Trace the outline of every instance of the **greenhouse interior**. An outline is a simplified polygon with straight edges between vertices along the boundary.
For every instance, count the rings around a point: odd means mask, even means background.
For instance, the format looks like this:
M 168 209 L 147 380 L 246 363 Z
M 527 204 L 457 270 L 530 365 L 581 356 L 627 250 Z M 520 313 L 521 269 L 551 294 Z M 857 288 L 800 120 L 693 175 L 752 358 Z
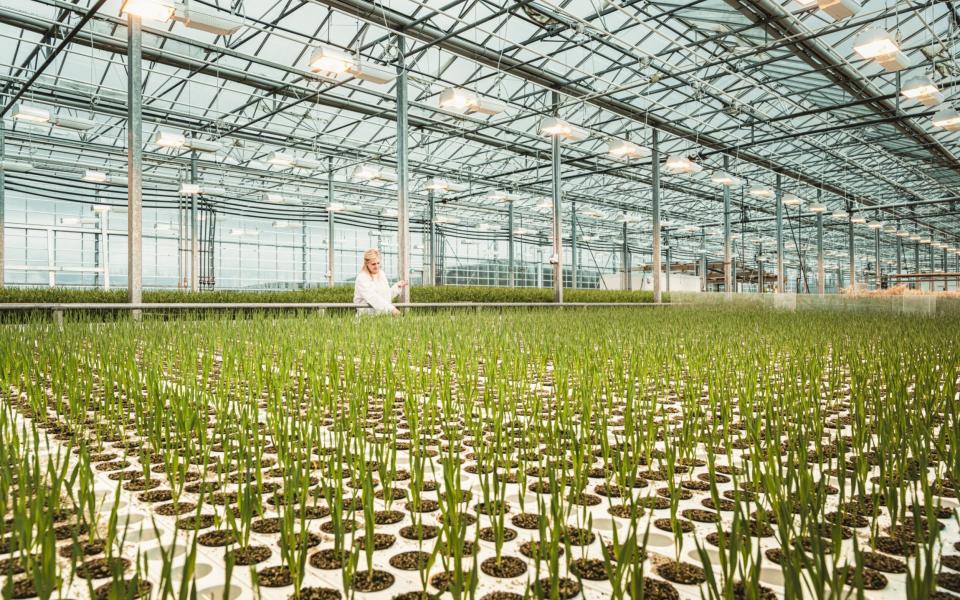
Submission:
M 775 600 L 960 600 L 960 113 L 951 96 L 960 81 L 960 6 L 946 0 L 0 0 L 0 462 L 0 599 L 60 600 Z

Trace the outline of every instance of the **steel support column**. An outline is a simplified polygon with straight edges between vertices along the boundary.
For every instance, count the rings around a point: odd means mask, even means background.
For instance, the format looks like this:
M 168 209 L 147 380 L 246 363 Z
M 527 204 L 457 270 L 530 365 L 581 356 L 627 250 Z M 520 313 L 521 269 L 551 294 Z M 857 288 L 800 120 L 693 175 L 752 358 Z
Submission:
M 731 208 L 731 196 L 729 186 L 724 186 L 723 189 L 723 255 L 724 289 L 725 293 L 733 291 L 732 254 Z M 723 155 L 723 167 L 726 172 L 729 168 L 729 156 Z
M 700 237 L 700 259 L 701 283 L 700 281 L 701 292 L 707 292 L 707 275 L 708 277 L 707 268 L 708 268 L 707 263 L 705 236 L 705 232 L 703 228 L 701 228 Z
M 5 255 L 4 248 L 5 238 L 4 234 L 5 224 L 5 182 L 4 169 L 0 165 L 0 289 L 4 288 L 5 278 Z M 0 164 L 2 164 L 5 155 L 4 142 L 4 126 L 2 118 L 0 118 Z
M 405 37 L 397 34 L 397 44 L 399 55 L 397 67 L 398 76 L 396 85 L 397 121 L 397 139 L 396 144 L 398 175 L 398 243 L 399 263 L 398 280 L 409 282 L 409 221 L 408 204 L 409 184 L 408 161 L 408 100 Z M 410 286 L 402 287 L 401 302 L 406 303 L 410 302 Z
M 623 283 L 623 289 L 628 291 L 632 290 L 632 275 L 630 267 L 628 240 L 628 226 L 625 220 L 622 226 L 622 261 Z
M 515 287 L 515 256 L 514 233 L 514 206 L 513 201 L 509 201 L 508 208 L 508 283 L 509 287 Z
M 896 247 L 896 273 L 898 274 L 902 273 L 903 265 L 903 246 L 902 239 L 903 239 L 900 235 L 895 236 Z M 900 223 L 898 220 L 896 227 L 899 233 L 900 227 Z
M 817 213 L 816 218 L 816 226 L 817 230 L 816 235 L 817 267 L 817 287 L 818 295 L 822 296 L 825 295 L 825 266 L 823 240 L 823 213 Z M 820 193 L 818 190 L 818 201 L 819 203 Z
M 777 276 L 776 292 L 782 294 L 785 292 L 784 248 L 783 227 L 783 215 L 782 186 L 781 175 L 777 173 L 776 180 L 776 184 L 775 199 L 776 205 L 775 209 L 776 213 L 776 234 L 777 256 L 776 268 Z
M 551 140 L 552 172 L 551 170 L 553 213 L 552 233 L 553 243 L 553 253 L 552 258 L 554 279 L 553 283 L 554 291 L 554 302 L 563 303 L 562 256 L 561 201 L 561 144 L 559 136 L 553 136 Z M 560 95 L 555 90 L 552 94 L 553 114 L 557 115 L 560 102 Z
M 577 254 L 578 249 L 577 244 L 577 211 L 576 202 L 574 200 L 571 206 L 571 288 L 575 290 L 578 286 L 578 281 L 577 272 L 579 265 Z
M 128 156 L 128 302 L 135 304 L 142 303 L 142 59 L 142 37 L 140 17 L 128 13 L 127 22 L 128 44 L 127 52 L 128 90 L 127 150 Z M 135 319 L 140 319 L 139 311 L 132 314 Z
M 327 208 L 328 228 L 327 251 L 327 287 L 334 287 L 335 283 L 335 213 L 331 210 L 335 197 L 333 162 L 333 158 L 331 155 L 328 159 L 327 194 Z
M 880 229 L 875 229 L 875 238 L 874 242 L 875 248 L 875 289 L 877 290 L 881 289 L 881 275 L 882 271 L 881 266 Z
M 848 257 L 849 263 L 848 267 L 849 271 L 850 290 L 856 292 L 855 256 L 855 248 L 854 225 L 852 221 L 853 213 L 848 211 L 848 219 L 847 223 L 848 227 Z
M 427 196 L 428 204 L 428 216 L 429 220 L 428 231 L 429 265 L 428 274 L 428 285 L 432 286 L 437 284 L 437 253 L 436 248 L 437 240 L 435 219 L 436 215 L 435 194 L 434 190 L 428 190 Z
M 920 272 L 920 243 L 915 241 L 914 250 L 914 273 L 919 274 Z M 911 287 L 915 289 L 920 289 L 921 285 L 920 285 L 919 281 L 915 281 Z
M 199 245 L 197 211 L 197 200 L 198 194 L 191 194 L 190 223 L 190 233 L 191 237 L 190 246 L 190 290 L 195 292 L 199 290 Z M 190 173 L 190 180 L 192 184 L 197 184 L 197 152 L 191 152 Z
M 671 277 L 672 259 L 671 244 L 670 246 L 669 232 L 665 236 L 664 242 L 666 258 L 665 279 L 665 289 L 668 294 L 671 290 L 671 282 L 670 284 Z
M 658 129 L 652 129 L 651 158 L 651 197 L 652 205 L 651 209 L 652 217 L 652 282 L 654 303 L 662 303 L 661 278 L 661 229 L 660 184 L 659 135 Z

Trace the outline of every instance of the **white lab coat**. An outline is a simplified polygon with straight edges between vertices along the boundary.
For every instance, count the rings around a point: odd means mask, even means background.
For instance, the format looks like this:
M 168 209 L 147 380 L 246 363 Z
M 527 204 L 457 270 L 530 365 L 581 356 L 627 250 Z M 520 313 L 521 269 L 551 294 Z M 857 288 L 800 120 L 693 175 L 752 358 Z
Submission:
M 360 305 L 370 305 L 358 309 L 358 314 L 390 314 L 394 308 L 391 300 L 400 294 L 401 289 L 398 281 L 391 287 L 383 271 L 379 272 L 375 277 L 365 271 L 361 271 L 356 278 L 354 299 L 353 303 Z

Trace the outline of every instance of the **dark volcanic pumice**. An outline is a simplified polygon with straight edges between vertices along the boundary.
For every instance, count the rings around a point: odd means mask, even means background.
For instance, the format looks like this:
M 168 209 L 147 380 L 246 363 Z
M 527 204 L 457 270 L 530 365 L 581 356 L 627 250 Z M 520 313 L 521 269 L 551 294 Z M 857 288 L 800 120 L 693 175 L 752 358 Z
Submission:
M 665 579 L 676 583 L 690 585 L 698 585 L 706 581 L 706 576 L 704 570 L 700 567 L 686 562 L 668 561 L 656 566 L 656 573 Z
M 524 574 L 527 570 L 526 562 L 519 558 L 511 556 L 500 556 L 499 562 L 496 557 L 489 557 L 481 563 L 480 567 L 482 572 L 489 576 L 499 578 L 509 578 L 518 577 Z

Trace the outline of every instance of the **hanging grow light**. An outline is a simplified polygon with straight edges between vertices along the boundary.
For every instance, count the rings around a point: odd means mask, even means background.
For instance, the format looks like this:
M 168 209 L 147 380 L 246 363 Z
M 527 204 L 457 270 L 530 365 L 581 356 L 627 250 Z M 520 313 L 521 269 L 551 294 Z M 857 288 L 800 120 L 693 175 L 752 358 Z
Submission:
M 126 0 L 121 7 L 121 13 L 135 15 L 144 19 L 163 22 L 174 20 L 182 23 L 188 28 L 200 30 L 217 35 L 226 36 L 231 35 L 240 29 L 242 21 L 234 15 L 189 2 L 177 3 L 164 0 Z
M 944 97 L 930 77 L 926 75 L 922 75 L 909 78 L 902 87 L 901 93 L 905 98 L 916 101 L 925 106 L 931 107 L 939 104 L 943 101 Z
M 444 178 L 436 177 L 429 179 L 425 185 L 425 189 L 439 193 L 465 191 L 466 186 L 458 183 L 452 182 Z
M 294 162 L 294 158 L 287 154 L 279 152 L 273 152 L 267 160 L 268 163 L 282 168 L 289 168 L 293 166 Z
M 505 191 L 501 190 L 494 190 L 486 195 L 486 199 L 497 202 L 513 202 L 516 198 L 515 196 Z
M 81 131 L 90 129 L 95 126 L 95 121 L 73 117 L 52 113 L 46 109 L 21 103 L 15 106 L 13 110 L 13 118 L 18 121 L 37 124 L 48 124 L 68 129 Z
M 456 224 L 460 222 L 459 218 L 448 216 L 438 216 L 434 219 L 434 223 L 438 225 L 449 224 Z
M 84 174 L 81 179 L 84 181 L 94 183 L 106 183 L 108 180 L 108 175 L 104 172 L 92 170 L 87 170 Z
M 527 229 L 528 228 L 518 227 L 520 228 L 516 228 L 512 231 L 513 235 L 518 236 L 526 236 L 532 233 L 531 230 Z
M 539 131 L 540 135 L 548 137 L 557 137 L 571 141 L 581 141 L 589 138 L 589 132 L 566 121 L 557 117 L 546 117 L 540 122 Z
M 612 139 L 607 142 L 608 146 L 608 153 L 613 157 L 622 159 L 639 158 L 650 156 L 650 150 L 627 140 Z
M 816 4 L 820 10 L 827 14 L 834 20 L 841 20 L 852 17 L 858 13 L 861 7 L 858 3 L 853 0 L 817 0 Z
M 944 128 L 950 131 L 960 130 L 960 113 L 954 109 L 949 107 L 945 107 L 937 111 L 932 118 L 932 124 L 936 127 Z
M 64 217 L 59 220 L 62 225 L 74 226 L 90 224 L 96 224 L 99 220 L 95 217 Z
M 318 47 L 313 51 L 309 60 L 309 66 L 312 71 L 317 72 L 324 72 L 334 74 L 346 73 L 352 63 L 352 58 L 346 53 L 338 49 L 328 46 L 323 45 Z
M 854 49 L 863 59 L 873 60 L 889 72 L 899 71 L 910 66 L 911 62 L 908 57 L 901 52 L 898 44 L 889 32 L 879 29 L 869 29 L 862 32 L 855 40 Z
M 506 104 L 498 100 L 482 97 L 471 91 L 461 88 L 450 87 L 443 90 L 439 98 L 439 107 L 452 112 L 468 114 L 478 113 L 488 115 L 493 115 L 506 111 Z
M 848 220 L 849 216 L 847 212 L 843 209 L 834 211 L 831 215 L 831 218 L 835 220 Z
M 791 193 L 785 193 L 782 197 L 782 201 L 785 206 L 800 206 L 802 203 L 802 199 L 796 195 Z
M 365 164 L 356 166 L 352 173 L 353 180 L 369 182 L 377 181 L 392 182 L 396 181 L 397 177 L 395 173 L 389 172 L 376 166 Z
M 200 193 L 201 187 L 199 184 L 191 183 L 182 183 L 179 189 L 179 195 L 194 195 Z
M 910 241 L 919 242 L 921 241 L 922 237 L 921 235 L 917 234 L 910 234 L 909 237 Z
M 33 165 L 29 163 L 25 162 L 9 160 L 0 161 L 0 171 L 9 172 L 28 172 L 33 169 Z
M 855 215 L 850 217 L 850 222 L 857 225 L 866 224 L 867 221 L 865 217 Z
M 718 172 L 711 176 L 711 180 L 714 184 L 725 187 L 735 187 L 741 185 L 741 179 L 727 173 Z
M 826 205 L 818 203 L 814 203 L 809 205 L 808 210 L 813 213 L 817 214 L 821 214 L 826 213 L 827 209 Z
M 352 56 L 341 50 L 330 46 L 321 45 L 313 51 L 309 60 L 309 67 L 312 72 L 327 73 L 332 75 L 349 74 L 359 79 L 380 84 L 384 84 L 394 80 L 397 75 L 392 71 L 382 67 L 354 60 Z
M 758 185 L 753 185 L 749 190 L 749 195 L 756 198 L 766 199 L 770 199 L 774 197 L 774 192 L 772 188 L 766 186 Z
M 296 223 L 284 220 L 272 221 L 272 227 L 276 229 L 282 229 L 295 228 L 299 225 Z
M 400 215 L 398 209 L 394 208 L 387 208 L 380 212 L 382 217 L 389 218 L 396 218 Z
M 885 224 L 881 221 L 872 221 L 867 224 L 867 226 L 871 229 L 878 230 L 883 229 L 884 225 Z
M 701 172 L 703 167 L 699 164 L 691 160 L 687 156 L 681 155 L 672 155 L 666 159 L 665 169 L 670 172 L 678 174 L 691 174 Z

